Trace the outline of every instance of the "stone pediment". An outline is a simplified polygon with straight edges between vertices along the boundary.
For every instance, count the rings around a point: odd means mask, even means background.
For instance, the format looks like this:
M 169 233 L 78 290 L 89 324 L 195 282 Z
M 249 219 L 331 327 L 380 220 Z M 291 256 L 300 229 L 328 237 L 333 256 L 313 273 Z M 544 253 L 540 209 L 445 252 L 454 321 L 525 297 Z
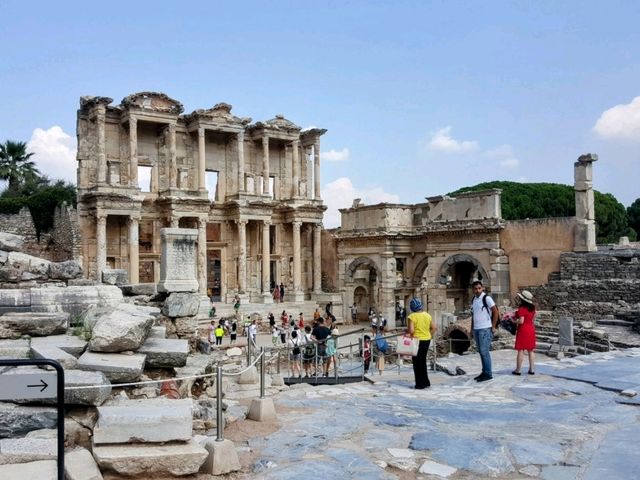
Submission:
M 177 115 L 183 112 L 184 109 L 182 104 L 163 93 L 151 92 L 140 92 L 128 96 L 123 99 L 121 105 L 125 108 L 134 108 L 156 112 L 176 114 Z
M 276 115 L 273 119 L 262 122 L 256 122 L 253 127 L 253 128 L 257 129 L 261 128 L 289 132 L 295 131 L 297 132 L 301 130 L 299 126 L 287 119 L 282 115 Z
M 232 105 L 223 102 L 217 104 L 213 107 L 209 109 L 200 109 L 196 110 L 189 115 L 188 116 L 189 119 L 199 119 L 212 121 L 216 123 L 221 123 L 233 125 L 246 125 L 251 122 L 251 118 L 247 117 L 243 117 L 241 118 L 236 116 L 231 113 Z
M 113 102 L 113 99 L 109 97 L 95 96 L 81 96 L 80 99 L 80 110 L 88 110 L 98 105 L 102 105 L 107 106 Z

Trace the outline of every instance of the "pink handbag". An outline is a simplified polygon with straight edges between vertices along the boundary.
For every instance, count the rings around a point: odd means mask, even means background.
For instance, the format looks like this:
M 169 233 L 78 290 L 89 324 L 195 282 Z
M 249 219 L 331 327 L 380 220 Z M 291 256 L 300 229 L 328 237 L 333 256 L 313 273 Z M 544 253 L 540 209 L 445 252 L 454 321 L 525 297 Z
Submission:
M 418 352 L 419 344 L 419 339 L 412 337 L 408 335 L 404 335 L 399 338 L 396 350 L 396 353 L 400 355 L 416 356 Z

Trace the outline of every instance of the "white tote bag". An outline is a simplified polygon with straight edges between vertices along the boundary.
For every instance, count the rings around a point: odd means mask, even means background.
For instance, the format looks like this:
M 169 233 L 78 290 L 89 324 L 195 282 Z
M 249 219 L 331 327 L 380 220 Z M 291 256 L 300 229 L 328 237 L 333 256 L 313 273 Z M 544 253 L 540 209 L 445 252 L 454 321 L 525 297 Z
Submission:
M 400 355 L 405 355 L 416 356 L 418 352 L 419 344 L 419 339 L 406 335 L 399 337 L 396 352 Z

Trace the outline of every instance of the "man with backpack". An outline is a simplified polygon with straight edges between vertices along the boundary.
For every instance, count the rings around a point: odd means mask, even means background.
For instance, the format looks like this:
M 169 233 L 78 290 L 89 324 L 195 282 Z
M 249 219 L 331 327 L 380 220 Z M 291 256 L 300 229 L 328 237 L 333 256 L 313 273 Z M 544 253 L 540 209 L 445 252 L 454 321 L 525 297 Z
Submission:
M 471 307 L 472 307 L 471 329 L 473 333 L 473 337 L 480 355 L 482 366 L 482 373 L 473 379 L 480 382 L 492 380 L 492 365 L 490 352 L 491 344 L 499 319 L 499 311 L 493 299 L 485 293 L 482 282 L 477 280 L 472 283 L 474 296 Z

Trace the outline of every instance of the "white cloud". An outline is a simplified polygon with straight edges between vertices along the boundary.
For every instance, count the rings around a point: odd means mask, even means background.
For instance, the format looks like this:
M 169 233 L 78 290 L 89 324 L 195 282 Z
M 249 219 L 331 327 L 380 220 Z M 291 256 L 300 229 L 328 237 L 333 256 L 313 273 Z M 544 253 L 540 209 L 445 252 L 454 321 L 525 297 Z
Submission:
M 635 140 L 640 142 L 640 96 L 633 98 L 630 104 L 623 104 L 617 105 L 603 112 L 593 128 L 596 134 L 607 139 L 616 139 Z
M 447 127 L 440 129 L 433 133 L 429 141 L 428 146 L 429 149 L 446 153 L 464 153 L 476 151 L 479 147 L 478 142 L 474 141 L 462 140 L 462 141 L 454 139 L 450 134 L 451 130 L 451 126 L 447 126 Z
M 54 126 L 46 130 L 37 127 L 33 132 L 29 142 L 27 151 L 35 153 L 32 158 L 41 173 L 46 175 L 53 179 L 63 179 L 76 184 L 76 170 L 77 166 L 76 157 L 76 142 L 75 138 L 64 132 L 60 126 Z
M 321 151 L 321 160 L 326 161 L 333 162 L 346 161 L 349 157 L 350 153 L 348 148 L 344 148 L 341 150 L 335 150 Z
M 519 160 L 515 157 L 511 145 L 507 144 L 503 144 L 495 148 L 488 150 L 483 154 L 490 158 L 494 158 L 499 160 L 499 165 L 504 168 L 510 168 L 512 169 L 518 167 L 520 164 Z
M 355 198 L 361 198 L 364 204 L 372 205 L 383 202 L 396 203 L 400 201 L 399 196 L 384 191 L 383 188 L 377 186 L 366 189 L 357 189 L 348 177 L 341 177 L 325 185 L 321 193 L 324 202 L 328 208 L 324 216 L 324 223 L 327 228 L 333 228 L 339 226 L 341 218 L 338 209 L 350 207 Z

